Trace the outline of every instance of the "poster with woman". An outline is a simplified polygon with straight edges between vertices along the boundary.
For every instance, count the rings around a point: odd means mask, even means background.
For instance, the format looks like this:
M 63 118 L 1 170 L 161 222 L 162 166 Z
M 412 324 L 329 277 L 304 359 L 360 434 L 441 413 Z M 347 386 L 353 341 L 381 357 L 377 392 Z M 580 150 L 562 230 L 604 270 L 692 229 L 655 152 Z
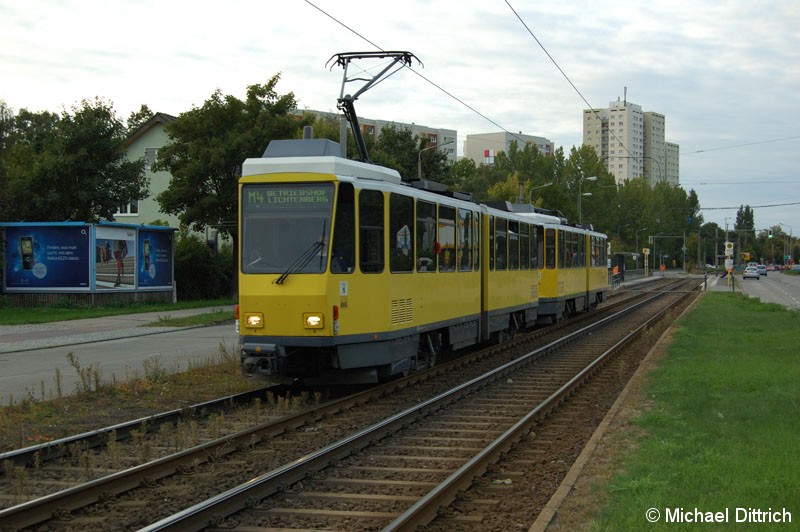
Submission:
M 108 227 L 97 226 L 96 230 L 95 247 L 95 286 L 96 290 L 111 289 L 135 289 L 135 253 L 136 231 L 130 228 Z

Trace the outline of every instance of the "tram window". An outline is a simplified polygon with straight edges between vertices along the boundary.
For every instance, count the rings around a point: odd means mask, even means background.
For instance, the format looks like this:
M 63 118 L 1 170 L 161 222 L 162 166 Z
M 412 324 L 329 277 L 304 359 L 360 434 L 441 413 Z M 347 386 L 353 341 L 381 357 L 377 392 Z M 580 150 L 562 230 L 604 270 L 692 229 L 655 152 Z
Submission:
M 557 232 L 558 248 L 557 252 L 558 262 L 558 268 L 562 269 L 566 267 L 565 254 L 566 254 L 565 231 L 559 230 Z
M 354 193 L 353 185 L 349 183 L 341 183 L 338 188 L 333 236 L 331 267 L 331 273 L 352 273 L 355 265 L 355 226 Z
M 507 220 L 498 218 L 495 221 L 495 270 L 506 270 L 508 266 L 508 241 Z
M 416 248 L 416 267 L 418 272 L 431 272 L 435 271 L 436 262 L 436 257 L 434 253 L 434 245 L 436 242 L 436 208 L 435 204 L 423 201 L 417 201 L 416 210 L 416 232 L 415 236 Z
M 473 269 L 477 272 L 480 268 L 480 262 L 481 256 L 480 252 L 481 238 L 480 222 L 481 216 L 476 213 L 473 219 Z
M 540 246 L 542 246 L 541 228 L 533 226 L 530 227 L 530 236 L 531 240 L 530 244 L 531 254 L 530 261 L 531 269 L 539 269 L 539 257 L 544 253 Z
M 384 244 L 383 195 L 381 191 L 363 190 L 359 194 L 359 246 L 360 254 L 359 258 L 361 271 L 365 273 L 381 273 L 384 269 Z
M 438 229 L 439 255 L 438 259 L 440 272 L 451 272 L 456 270 L 456 208 L 441 205 L 439 206 Z
M 595 266 L 599 266 L 603 265 L 602 261 L 601 260 L 601 252 L 599 248 L 600 240 L 598 237 L 595 237 L 596 241 L 595 242 L 595 246 L 598 250 L 593 254 L 595 255 L 594 260 L 594 264 Z
M 587 242 L 587 235 L 579 235 L 578 244 L 578 248 L 576 258 L 576 262 L 578 267 L 585 267 L 586 263 L 585 256 L 586 258 Z
M 509 270 L 515 270 L 519 269 L 519 223 L 515 221 L 508 221 L 508 243 L 509 265 Z
M 520 269 L 528 269 L 530 265 L 530 253 L 529 230 L 529 225 L 523 222 L 520 226 Z
M 603 246 L 602 240 L 600 237 L 594 236 L 594 247 L 595 249 L 593 253 L 593 266 L 598 267 L 606 266 L 602 259 L 602 250 L 601 246 Z
M 389 220 L 390 226 L 389 233 L 390 271 L 395 272 L 413 272 L 414 251 L 413 240 L 413 227 L 414 221 L 413 198 L 397 194 L 390 194 Z
M 609 248 L 608 248 L 606 239 L 601 238 L 600 240 L 601 252 L 601 264 L 602 266 L 606 266 L 607 264 Z
M 472 267 L 471 255 L 473 234 L 472 215 L 471 211 L 463 209 L 458 209 L 458 253 L 457 261 L 459 271 L 470 271 Z
M 564 247 L 564 263 L 566 268 L 572 268 L 577 266 L 576 262 L 577 242 L 578 235 L 574 233 L 562 230 Z
M 545 232 L 545 258 L 546 268 L 551 269 L 555 268 L 556 264 L 555 255 L 556 251 L 555 240 L 556 234 L 554 229 L 547 229 Z
M 490 215 L 489 222 L 488 234 L 489 238 L 488 247 L 489 270 L 494 270 L 494 259 L 495 261 L 494 252 L 494 241 L 495 217 Z

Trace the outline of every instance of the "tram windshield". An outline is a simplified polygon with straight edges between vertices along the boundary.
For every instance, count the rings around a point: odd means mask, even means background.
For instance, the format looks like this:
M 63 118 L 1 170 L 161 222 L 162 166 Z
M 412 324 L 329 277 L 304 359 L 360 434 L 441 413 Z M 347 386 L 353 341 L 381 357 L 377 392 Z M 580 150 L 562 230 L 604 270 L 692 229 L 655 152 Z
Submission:
M 242 223 L 241 248 L 241 267 L 243 273 L 281 273 L 281 282 L 286 276 L 296 273 L 320 273 L 326 270 L 334 192 L 333 183 L 284 183 L 280 184 L 247 184 L 242 187 L 241 208 Z

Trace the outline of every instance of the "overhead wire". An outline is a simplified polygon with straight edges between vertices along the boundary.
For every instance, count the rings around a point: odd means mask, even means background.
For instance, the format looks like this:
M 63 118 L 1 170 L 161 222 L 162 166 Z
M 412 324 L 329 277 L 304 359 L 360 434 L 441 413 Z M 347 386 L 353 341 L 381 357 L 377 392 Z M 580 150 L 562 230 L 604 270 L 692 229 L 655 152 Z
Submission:
M 702 150 L 698 150 L 691 152 L 682 153 L 681 156 L 690 155 L 709 152 L 713 151 L 730 149 L 763 144 L 798 139 L 800 138 L 800 136 L 793 136 L 791 137 L 787 137 L 762 141 L 753 142 L 735 145 L 712 148 Z
M 562 68 L 532 31 L 508 0 L 505 0 L 505 2 L 520 22 L 575 91 L 583 101 L 590 109 L 595 116 L 599 116 L 598 112 L 587 100 Z M 680 156 L 701 153 L 718 150 L 728 149 L 754 145 L 772 142 L 776 142 L 800 138 L 800 136 L 790 137 L 723 147 L 701 150 L 694 152 L 689 152 Z M 609 127 L 608 131 L 611 135 L 625 150 L 631 157 L 637 158 L 619 138 L 614 133 Z M 788 203 L 784 204 L 766 205 L 755 207 L 762 208 L 795 205 L 800 203 Z M 730 207 L 720 207 L 718 208 L 710 208 L 707 210 L 728 209 Z
M 534 33 L 509 1 L 505 0 L 506 4 L 525 29 L 581 99 L 597 118 L 602 118 L 596 108 L 589 102 L 552 55 Z M 462 105 L 506 133 L 518 139 L 523 140 L 516 134 L 508 130 L 498 123 L 427 77 L 408 65 L 403 65 L 422 79 Z M 309 0 L 305 0 L 307 4 L 380 51 L 385 51 L 384 49 L 360 33 L 321 8 Z M 800 136 L 782 138 L 701 150 L 681 154 L 681 156 L 690 155 L 720 150 L 730 149 L 766 143 L 798 139 Z M 608 132 L 633 160 L 637 158 L 630 150 L 609 127 Z M 798 203 L 788 203 L 775 205 L 759 206 L 764 207 L 794 205 Z M 710 208 L 707 210 L 727 209 L 731 207 L 721 207 L 717 208 Z M 710 185 L 714 183 L 699 183 L 703 185 Z
M 508 130 L 486 115 L 445 89 L 410 66 L 403 65 L 412 72 L 428 83 L 473 112 L 508 134 L 523 142 L 525 141 L 516 134 Z M 357 36 L 375 48 L 380 51 L 387 51 L 349 26 L 319 7 L 309 0 L 305 0 L 305 2 L 332 20 Z
M 535 41 L 582 100 L 589 108 L 595 116 L 600 117 L 599 113 L 588 101 L 551 54 L 536 36 L 509 1 L 505 0 L 506 4 L 527 31 Z M 614 134 L 613 130 L 609 128 L 608 132 L 631 157 L 635 159 L 640 158 L 633 154 L 625 144 Z
M 788 203 L 773 204 L 757 205 L 748 205 L 751 209 L 760 208 L 767 208 L 789 206 L 796 205 L 800 205 L 800 202 L 790 202 Z M 728 207 L 703 207 L 698 210 L 702 211 L 707 210 L 738 210 L 743 206 L 739 205 L 740 206 Z

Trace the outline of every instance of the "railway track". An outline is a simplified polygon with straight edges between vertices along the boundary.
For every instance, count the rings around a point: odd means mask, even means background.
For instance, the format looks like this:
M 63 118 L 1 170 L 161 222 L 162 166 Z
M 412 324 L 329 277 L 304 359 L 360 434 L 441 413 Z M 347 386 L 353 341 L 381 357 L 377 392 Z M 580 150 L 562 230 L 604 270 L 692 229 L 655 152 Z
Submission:
M 502 349 L 506 360 L 521 359 L 521 352 L 529 350 L 531 342 L 543 344 L 544 353 L 554 349 L 555 336 L 574 335 L 566 330 L 579 327 L 578 319 L 559 324 L 560 329 L 550 328 L 544 329 L 527 338 L 514 339 L 518 346 L 510 351 L 505 344 L 435 368 L 431 371 L 279 420 L 271 421 L 203 445 L 34 500 L 0 512 L 0 523 L 27 526 L 49 521 L 57 526 L 65 525 L 77 529 L 96 526 L 98 519 L 114 528 L 132 528 L 145 526 L 162 516 L 225 490 L 236 490 L 237 479 L 252 479 L 254 471 L 279 470 L 280 465 L 341 441 L 341 435 L 360 433 L 367 424 L 378 424 L 400 408 L 417 408 L 441 395 L 442 384 L 449 386 L 455 381 L 468 382 L 488 367 L 501 363 L 498 351 Z M 320 474 L 303 471 L 301 480 L 282 479 L 276 489 L 284 492 L 289 488 L 299 490 L 297 483 Z M 600 312 L 581 315 L 580 319 L 590 319 L 614 312 L 613 304 Z M 427 457 L 433 462 L 449 464 L 454 457 L 442 458 L 433 454 Z M 324 509 L 333 500 L 347 499 L 341 495 L 322 497 Z M 547 375 L 555 370 L 543 366 L 532 372 Z M 555 366 L 562 366 L 577 355 L 561 355 L 567 357 Z M 440 469 L 422 464 L 428 474 Z M 310 499 L 308 490 L 303 487 L 301 499 Z M 419 446 L 413 443 L 399 445 L 400 449 Z M 131 506 L 146 508 L 141 512 L 131 512 Z M 150 495 L 163 503 L 154 507 Z M 515 382 L 524 380 L 520 377 L 506 377 Z M 192 493 L 191 497 L 177 496 L 184 492 Z M 425 459 L 416 458 L 411 462 L 423 463 Z M 421 486 L 437 480 L 423 480 Z M 437 417 L 426 410 L 424 416 Z M 502 418 L 493 413 L 494 422 Z M 328 464 L 332 458 L 320 458 Z M 291 521 L 297 516 L 289 511 Z M 477 418 L 465 422 L 478 423 Z M 543 357 L 542 352 L 532 358 Z M 130 490 L 130 496 L 121 496 Z
M 275 385 L 129 421 L 16 450 L 0 453 L 0 510 L 25 500 L 46 495 L 72 485 L 77 485 L 204 442 L 252 424 L 253 419 L 280 418 L 289 410 L 311 400 L 310 394 L 284 385 Z

